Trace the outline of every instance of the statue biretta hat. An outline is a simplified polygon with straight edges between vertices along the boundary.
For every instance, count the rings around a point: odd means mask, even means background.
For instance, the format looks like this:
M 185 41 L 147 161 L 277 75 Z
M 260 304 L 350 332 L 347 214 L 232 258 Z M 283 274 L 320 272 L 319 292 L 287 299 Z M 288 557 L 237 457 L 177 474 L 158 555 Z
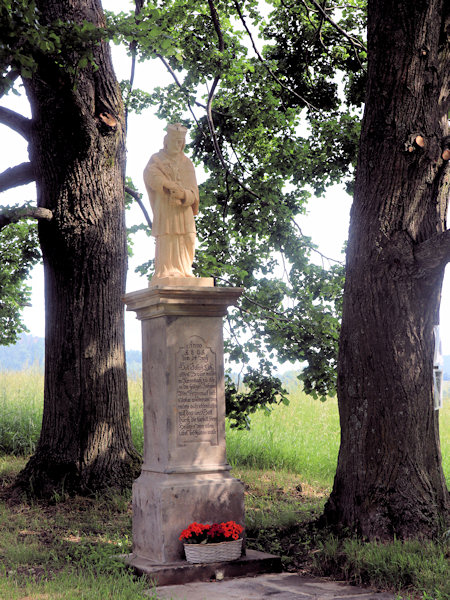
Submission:
M 184 139 L 188 130 L 180 123 L 175 123 L 173 124 L 169 124 L 167 127 L 167 135 L 169 135 L 172 137 L 181 138 L 179 139 Z

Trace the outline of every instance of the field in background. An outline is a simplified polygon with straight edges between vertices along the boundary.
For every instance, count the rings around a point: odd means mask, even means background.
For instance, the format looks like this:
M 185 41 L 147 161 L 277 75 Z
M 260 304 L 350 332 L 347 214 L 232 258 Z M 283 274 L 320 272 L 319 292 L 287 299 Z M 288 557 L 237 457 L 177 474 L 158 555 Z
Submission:
M 304 395 L 297 386 L 290 387 L 290 406 L 276 407 L 269 418 L 261 412 L 253 416 L 251 431 L 227 430 L 227 444 L 233 475 L 243 481 L 245 487 L 246 534 L 249 547 L 280 555 L 285 570 L 308 574 L 328 576 L 377 589 L 398 592 L 397 600 L 449 600 L 450 592 L 448 533 L 425 545 L 420 541 L 366 544 L 355 538 L 340 540 L 315 524 L 332 485 L 339 443 L 339 426 L 336 400 L 330 400 L 323 404 Z M 118 600 L 158 599 L 155 592 L 148 594 L 148 583 L 135 578 L 115 556 L 131 551 L 131 512 L 130 493 L 119 495 L 113 493 L 93 498 L 56 497 L 50 502 L 11 499 L 7 488 L 25 464 L 38 439 L 42 412 L 43 378 L 36 370 L 14 373 L 0 372 L 0 575 L 0 599 L 19 600 L 26 598 L 102 600 L 109 597 Z M 130 401 L 133 436 L 136 447 L 142 452 L 142 381 L 135 377 L 130 380 Z M 450 484 L 450 386 L 447 381 L 447 398 L 440 416 L 445 473 Z
M 269 470 L 280 469 L 300 474 L 305 482 L 324 488 L 331 488 L 336 467 L 339 444 L 339 419 L 336 399 L 330 399 L 323 403 L 308 396 L 298 388 L 289 394 L 290 402 L 289 406 L 281 405 L 274 408 L 270 416 L 261 411 L 251 417 L 251 429 L 238 431 L 227 426 L 227 448 L 228 460 L 232 466 L 243 465 Z
M 339 422 L 336 398 L 323 403 L 306 396 L 297 385 L 289 388 L 290 406 L 276 406 L 269 417 L 262 411 L 252 416 L 250 431 L 240 431 L 227 428 L 227 447 L 229 463 L 234 467 L 245 466 L 269 470 L 280 469 L 299 474 L 304 481 L 324 489 L 331 488 L 335 470 L 339 445 Z M 32 453 L 39 435 L 42 414 L 43 394 L 43 376 L 36 370 L 30 369 L 25 371 L 0 371 L 0 452 L 7 454 L 28 455 Z M 142 383 L 140 378 L 132 377 L 129 381 L 130 408 L 133 439 L 137 449 L 141 452 L 143 448 Z M 440 412 L 441 443 L 444 471 L 450 486 L 450 382 L 444 382 L 445 388 L 444 408 Z
M 338 407 L 336 398 L 332 398 L 323 403 L 304 394 L 299 386 L 289 386 L 290 406 L 278 405 L 269 417 L 262 411 L 252 416 L 250 431 L 238 431 L 227 428 L 227 449 L 229 462 L 233 465 L 244 465 L 266 469 L 282 469 L 297 473 L 306 481 L 315 486 L 324 487 L 331 491 L 337 462 L 340 439 Z M 444 405 L 440 412 L 440 434 L 443 468 L 448 487 L 450 488 L 450 381 L 444 381 Z

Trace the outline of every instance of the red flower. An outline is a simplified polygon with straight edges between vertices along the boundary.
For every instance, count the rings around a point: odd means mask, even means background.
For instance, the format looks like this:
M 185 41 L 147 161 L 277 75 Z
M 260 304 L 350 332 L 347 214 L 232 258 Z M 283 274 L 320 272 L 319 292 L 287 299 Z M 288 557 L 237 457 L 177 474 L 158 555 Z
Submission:
M 179 538 L 182 542 L 184 540 L 188 543 L 200 543 L 207 539 L 206 535 L 211 526 L 208 524 L 203 524 L 194 522 L 189 525 L 187 529 L 183 530 Z
M 233 521 L 209 524 L 200 524 L 195 522 L 190 524 L 187 529 L 183 530 L 179 538 L 179 539 L 185 543 L 216 543 L 226 541 L 237 540 L 243 531 L 243 527 Z

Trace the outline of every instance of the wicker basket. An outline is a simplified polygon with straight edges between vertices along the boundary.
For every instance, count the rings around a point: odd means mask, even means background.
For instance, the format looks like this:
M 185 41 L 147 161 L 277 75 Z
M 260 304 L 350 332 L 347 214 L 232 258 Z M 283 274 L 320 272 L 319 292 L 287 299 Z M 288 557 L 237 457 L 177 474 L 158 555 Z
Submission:
M 192 563 L 208 563 L 230 561 L 240 558 L 242 553 L 242 538 L 237 540 L 227 541 L 218 543 L 196 544 L 184 544 L 185 553 L 187 562 Z

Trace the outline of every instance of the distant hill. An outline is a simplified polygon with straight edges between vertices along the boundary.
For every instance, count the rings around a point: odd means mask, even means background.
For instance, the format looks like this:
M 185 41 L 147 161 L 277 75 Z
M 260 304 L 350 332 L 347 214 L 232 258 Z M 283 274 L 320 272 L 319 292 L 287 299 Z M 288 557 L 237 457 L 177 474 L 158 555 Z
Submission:
M 444 359 L 444 380 L 450 380 L 450 355 L 447 355 L 443 357 Z
M 140 376 L 142 371 L 142 352 L 135 350 L 127 350 L 126 352 L 127 372 L 129 376 Z
M 289 391 L 289 389 L 295 389 L 299 385 L 299 381 L 298 376 L 301 372 L 298 370 L 288 370 L 278 375 L 284 387 Z
M 19 371 L 24 369 L 33 368 L 40 370 L 44 370 L 44 339 L 27 334 L 23 334 L 20 339 L 15 345 L 7 346 L 0 346 L 0 370 L 10 370 Z M 135 350 L 127 350 L 126 354 L 128 373 L 134 375 L 140 374 L 142 366 L 142 352 Z
M 29 368 L 36 368 L 43 371 L 44 365 L 44 339 L 26 334 L 23 334 L 17 344 L 9 346 L 0 346 L 0 370 L 21 370 Z M 126 356 L 128 373 L 132 375 L 140 375 L 142 368 L 142 355 L 141 351 L 133 350 L 126 350 Z M 298 371 L 287 371 L 280 376 L 285 386 L 295 386 L 298 382 L 297 377 Z M 450 354 L 444 357 L 444 380 L 450 380 Z
M 448 355 L 446 356 L 444 356 L 444 379 L 447 379 L 445 380 L 450 381 L 450 356 Z
M 20 339 L 15 345 L 7 346 L 0 346 L 0 368 L 3 370 L 21 370 L 31 368 L 36 368 L 43 371 L 44 365 L 44 339 L 25 334 L 23 334 Z

